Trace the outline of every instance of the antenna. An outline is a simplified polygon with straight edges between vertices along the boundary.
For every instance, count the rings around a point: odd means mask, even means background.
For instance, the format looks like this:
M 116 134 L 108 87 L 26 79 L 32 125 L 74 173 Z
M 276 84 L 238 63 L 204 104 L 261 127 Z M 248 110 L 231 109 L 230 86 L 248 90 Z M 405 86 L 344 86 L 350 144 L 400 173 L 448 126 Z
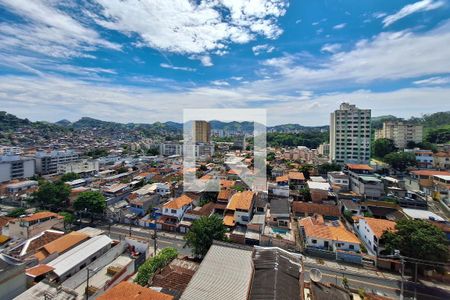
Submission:
M 322 278 L 322 275 L 320 270 L 314 268 L 310 270 L 310 277 L 311 281 L 316 282 L 320 282 Z

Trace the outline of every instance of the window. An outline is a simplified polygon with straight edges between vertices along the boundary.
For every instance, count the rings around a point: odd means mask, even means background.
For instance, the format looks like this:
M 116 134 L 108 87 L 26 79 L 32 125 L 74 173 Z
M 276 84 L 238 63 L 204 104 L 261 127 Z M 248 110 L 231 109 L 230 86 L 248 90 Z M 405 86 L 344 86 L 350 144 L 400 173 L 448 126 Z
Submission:
M 314 244 L 318 243 L 317 242 L 317 240 L 313 239 L 311 242 Z
M 354 245 L 349 245 L 349 249 L 355 250 L 354 249 Z
M 177 212 L 177 210 L 173 209 L 172 208 L 171 213 L 176 214 Z

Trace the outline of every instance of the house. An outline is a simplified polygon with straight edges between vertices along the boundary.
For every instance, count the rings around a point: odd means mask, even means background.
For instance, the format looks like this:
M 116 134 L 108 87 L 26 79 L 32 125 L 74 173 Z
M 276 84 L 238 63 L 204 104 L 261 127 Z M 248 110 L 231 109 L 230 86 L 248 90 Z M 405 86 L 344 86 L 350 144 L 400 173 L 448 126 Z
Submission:
M 316 215 L 304 218 L 298 221 L 305 243 L 307 247 L 322 249 L 334 252 L 337 250 L 351 251 L 355 252 L 360 250 L 360 241 L 352 232 L 348 231 L 340 221 L 327 221 L 320 215 Z
M 64 218 L 56 213 L 45 211 L 14 219 L 9 221 L 8 225 L 6 225 L 7 229 L 7 235 L 14 238 L 20 238 L 27 239 L 52 228 L 60 229 L 64 229 Z
M 298 218 L 309 217 L 307 216 L 312 216 L 316 214 L 322 215 L 326 220 L 335 220 L 339 219 L 340 215 L 341 215 L 339 209 L 336 205 L 323 204 L 315 203 L 309 203 L 297 201 L 293 201 L 291 206 L 293 215 Z
M 293 189 L 303 189 L 305 186 L 305 178 L 303 173 L 295 171 L 289 171 L 287 177 L 288 175 L 288 180 L 289 186 Z
M 63 236 L 64 236 L 64 232 L 60 231 L 52 230 L 46 230 L 30 238 L 23 241 L 18 244 L 13 244 L 13 246 L 9 248 L 5 251 L 8 255 L 26 262 L 33 264 L 33 260 L 35 260 L 34 254 L 40 250 L 43 246 Z
M 446 220 L 433 212 L 427 210 L 415 209 L 407 208 L 403 208 L 402 210 L 403 212 L 408 218 L 418 220 L 425 220 L 438 221 L 442 222 Z
M 117 197 L 121 196 L 125 194 L 129 191 L 130 188 L 128 184 L 122 183 L 117 183 L 110 186 L 105 187 L 104 191 L 103 189 L 103 195 L 104 193 L 105 197 Z
M 367 217 L 361 217 L 357 218 L 353 226 L 356 230 L 359 236 L 364 242 L 369 252 L 378 255 L 381 249 L 379 243 L 381 237 L 385 231 L 391 231 L 395 230 L 396 223 L 392 221 L 382 219 L 378 219 Z
M 179 223 L 182 219 L 186 211 L 192 209 L 193 205 L 193 199 L 185 194 L 184 194 L 179 197 L 171 200 L 166 203 L 162 206 L 162 216 L 158 219 L 157 224 L 157 228 L 170 231 L 177 231 Z
M 347 211 L 351 212 L 352 215 L 357 216 L 363 216 L 365 212 L 367 212 L 368 209 L 366 205 L 357 200 L 343 199 L 342 199 L 338 202 L 340 202 L 341 212 L 343 213 Z
M 446 152 L 440 151 L 441 152 L 434 153 L 433 156 L 433 168 L 439 169 L 442 170 L 449 170 L 450 168 L 450 152 Z
M 434 185 L 435 183 L 433 180 L 435 179 L 434 176 L 450 176 L 450 172 L 448 171 L 430 170 L 416 170 L 410 172 L 411 177 L 409 180 L 409 184 L 416 183 L 421 191 L 422 191 L 427 195 L 433 195 L 433 193 L 435 189 Z
M 143 216 L 147 213 L 150 208 L 159 205 L 160 195 L 156 194 L 151 194 L 139 197 L 132 194 L 131 194 L 129 198 L 129 211 L 139 216 Z
M 329 193 L 331 189 L 330 184 L 326 182 L 320 182 L 308 181 L 307 183 L 311 197 L 312 202 L 317 203 L 322 203 L 323 201 L 327 201 L 329 198 Z
M 270 201 L 270 208 L 268 211 L 268 225 L 275 227 L 290 228 L 290 207 L 289 202 L 287 198 L 275 198 Z
M 333 190 L 342 191 L 348 191 L 349 189 L 349 176 L 343 172 L 341 171 L 335 171 L 331 172 L 328 172 L 327 175 L 328 182 L 329 182 Z
M 254 198 L 255 194 L 251 191 L 246 191 L 240 192 L 234 194 L 227 205 L 225 214 L 224 219 L 224 224 L 227 226 L 233 226 L 236 224 L 246 225 L 251 219 L 253 212 Z
M 253 274 L 253 253 L 252 248 L 238 245 L 214 242 L 207 253 L 199 267 L 181 296 L 179 300 L 202 300 L 206 299 L 225 300 L 233 299 L 234 300 L 247 300 L 251 290 Z
M 191 226 L 193 221 L 199 219 L 204 216 L 205 217 L 207 217 L 214 213 L 215 207 L 215 203 L 211 202 L 207 203 L 201 207 L 196 207 L 193 209 L 188 210 L 184 215 L 182 220 L 179 224 L 179 229 L 181 233 L 185 233 L 189 230 Z
M 363 164 L 346 164 L 344 168 L 344 173 L 349 174 L 350 184 L 350 189 L 355 193 L 362 195 L 367 199 L 378 199 L 384 195 L 384 186 L 381 180 L 373 175 L 373 169 L 369 165 Z
M 431 150 L 427 150 L 413 149 L 415 150 L 411 150 L 414 154 L 416 159 L 417 165 L 418 168 L 423 169 L 431 169 L 433 165 L 433 153 Z
M 173 296 L 159 292 L 150 288 L 143 287 L 137 284 L 126 281 L 122 281 L 122 282 L 115 286 L 98 297 L 97 296 L 97 300 L 121 300 L 125 299 L 142 300 L 173 300 L 174 298 Z

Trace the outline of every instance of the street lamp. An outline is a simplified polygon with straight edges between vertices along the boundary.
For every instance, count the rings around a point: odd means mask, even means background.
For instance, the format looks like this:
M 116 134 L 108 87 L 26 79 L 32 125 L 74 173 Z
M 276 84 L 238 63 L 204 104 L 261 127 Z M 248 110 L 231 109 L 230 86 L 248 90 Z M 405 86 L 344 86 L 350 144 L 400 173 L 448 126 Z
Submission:
M 96 273 L 94 272 L 98 271 L 99 267 L 98 267 L 94 269 L 86 268 L 87 272 L 86 288 L 85 289 L 86 300 L 88 300 L 89 296 L 89 285 L 90 271 Z
M 394 256 L 400 258 L 401 266 L 401 287 L 400 296 L 400 300 L 402 300 L 404 299 L 403 295 L 404 291 L 404 260 L 403 256 L 400 255 L 400 250 L 394 250 Z

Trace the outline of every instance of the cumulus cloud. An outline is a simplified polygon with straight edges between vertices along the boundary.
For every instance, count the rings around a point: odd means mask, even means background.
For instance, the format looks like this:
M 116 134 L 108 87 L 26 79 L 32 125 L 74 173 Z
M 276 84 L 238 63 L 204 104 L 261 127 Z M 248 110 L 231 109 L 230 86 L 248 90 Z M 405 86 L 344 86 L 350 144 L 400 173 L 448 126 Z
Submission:
M 436 9 L 441 7 L 445 5 L 445 2 L 440 0 L 437 1 L 433 0 L 423 0 L 407 5 L 394 14 L 386 16 L 383 20 L 383 27 L 387 27 L 401 19 L 415 13 L 424 11 L 428 11 Z
M 119 31 L 128 34 L 134 34 L 138 36 L 142 45 L 168 52 L 187 54 L 200 54 L 216 50 L 222 50 L 227 48 L 229 43 L 246 43 L 260 36 L 272 39 L 276 38 L 282 33 L 282 29 L 277 25 L 277 19 L 285 14 L 288 3 L 284 0 L 263 0 L 259 1 L 245 0 L 213 0 L 198 2 L 183 0 L 168 1 L 164 0 L 141 1 L 135 0 L 95 0 L 102 7 L 97 13 L 96 22 L 106 28 Z
M 258 56 L 259 55 L 262 53 L 270 53 L 274 51 L 275 49 L 275 47 L 267 44 L 262 44 L 264 45 L 257 45 L 252 47 L 252 52 L 253 50 L 254 55 Z

